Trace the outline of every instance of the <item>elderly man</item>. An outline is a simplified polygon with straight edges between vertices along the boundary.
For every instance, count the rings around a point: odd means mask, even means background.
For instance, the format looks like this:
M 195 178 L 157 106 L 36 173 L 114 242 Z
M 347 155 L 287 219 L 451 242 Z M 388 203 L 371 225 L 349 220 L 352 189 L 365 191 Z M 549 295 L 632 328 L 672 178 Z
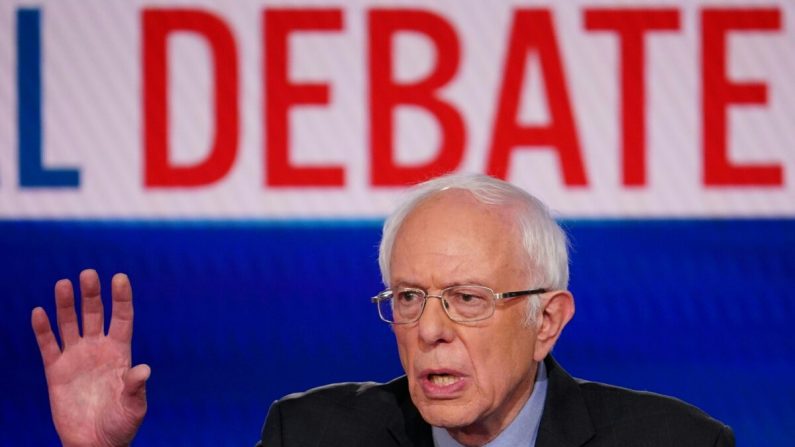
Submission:
M 572 379 L 549 354 L 575 309 L 572 296 L 567 290 L 568 266 L 566 237 L 540 201 L 508 183 L 481 175 L 451 175 L 420 184 L 384 224 L 379 260 L 386 290 L 372 299 L 382 319 L 393 326 L 405 375 L 387 384 L 337 384 L 286 397 L 272 405 L 262 435 L 261 446 L 550 446 L 733 446 L 732 430 L 692 406 L 667 397 Z M 113 278 L 113 317 L 107 337 L 102 335 L 102 308 L 96 274 L 89 270 L 80 275 L 84 304 L 84 336 L 78 336 L 71 286 L 66 280 L 56 284 L 58 323 L 66 350 L 60 352 L 43 309 L 34 310 L 32 321 L 45 365 L 54 421 L 64 445 L 126 445 L 131 441 L 146 411 L 144 384 L 150 373 L 146 364 L 130 368 L 132 309 L 129 281 L 122 274 Z

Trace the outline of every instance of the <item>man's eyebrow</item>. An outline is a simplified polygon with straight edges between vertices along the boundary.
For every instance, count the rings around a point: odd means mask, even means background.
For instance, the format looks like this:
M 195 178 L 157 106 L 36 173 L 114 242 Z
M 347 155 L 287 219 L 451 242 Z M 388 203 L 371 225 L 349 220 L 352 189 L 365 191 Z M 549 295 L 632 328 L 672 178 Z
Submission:
M 425 290 L 425 288 L 417 283 L 416 283 L 409 281 L 403 280 L 399 280 L 390 288 L 413 288 L 418 289 Z
M 441 287 L 443 289 L 451 287 L 460 286 L 473 285 L 489 287 L 484 281 L 480 280 L 470 279 L 460 280 L 448 282 L 444 283 Z M 391 288 L 399 288 L 399 287 L 419 289 L 427 291 L 428 287 L 412 281 L 404 280 L 398 280 Z
M 459 281 L 454 281 L 449 283 L 445 283 L 445 287 L 464 286 L 470 286 L 475 285 L 488 287 L 485 281 L 472 279 L 465 280 Z

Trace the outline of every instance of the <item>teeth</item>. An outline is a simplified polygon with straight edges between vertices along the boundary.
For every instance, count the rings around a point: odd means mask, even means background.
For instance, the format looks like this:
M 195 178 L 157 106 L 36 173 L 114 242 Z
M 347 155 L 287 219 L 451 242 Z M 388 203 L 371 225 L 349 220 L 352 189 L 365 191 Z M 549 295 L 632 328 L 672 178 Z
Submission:
M 449 385 L 454 383 L 458 381 L 458 378 L 454 376 L 445 374 L 433 374 L 429 375 L 429 379 L 433 384 L 443 386 Z

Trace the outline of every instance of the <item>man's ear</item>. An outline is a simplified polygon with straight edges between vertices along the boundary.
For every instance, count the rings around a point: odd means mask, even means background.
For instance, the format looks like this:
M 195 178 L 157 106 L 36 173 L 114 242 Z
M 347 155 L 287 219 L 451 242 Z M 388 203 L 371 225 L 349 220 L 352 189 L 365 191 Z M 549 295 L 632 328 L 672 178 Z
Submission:
M 537 331 L 534 355 L 534 360 L 541 362 L 551 351 L 561 334 L 563 329 L 573 316 L 575 311 L 574 299 L 572 295 L 569 291 L 560 290 L 549 292 L 549 296 L 542 296 L 542 306 L 539 314 L 537 323 L 538 327 Z

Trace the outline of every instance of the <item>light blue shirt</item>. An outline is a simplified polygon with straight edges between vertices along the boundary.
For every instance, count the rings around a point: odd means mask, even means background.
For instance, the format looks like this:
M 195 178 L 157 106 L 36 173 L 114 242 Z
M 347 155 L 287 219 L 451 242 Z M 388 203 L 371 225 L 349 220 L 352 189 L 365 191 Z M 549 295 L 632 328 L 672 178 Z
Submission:
M 539 364 L 533 390 L 530 397 L 514 420 L 494 439 L 483 447 L 510 447 L 523 446 L 534 447 L 543 410 L 547 389 L 547 376 L 545 366 L 542 360 Z M 432 427 L 433 440 L 436 447 L 464 447 L 452 438 L 445 428 Z

